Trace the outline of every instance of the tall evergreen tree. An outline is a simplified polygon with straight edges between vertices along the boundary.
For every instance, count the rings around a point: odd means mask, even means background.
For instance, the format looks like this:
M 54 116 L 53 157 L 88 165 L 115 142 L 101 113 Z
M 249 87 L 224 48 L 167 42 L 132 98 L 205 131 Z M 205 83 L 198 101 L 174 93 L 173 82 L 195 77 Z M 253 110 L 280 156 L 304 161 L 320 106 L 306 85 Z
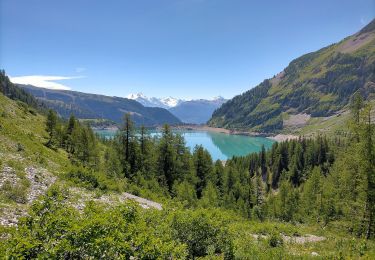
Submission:
M 365 223 L 365 235 L 367 239 L 375 236 L 375 154 L 374 147 L 375 143 L 374 132 L 374 125 L 371 121 L 371 106 L 367 105 L 363 112 L 364 120 L 362 134 L 362 140 L 363 145 L 362 160 L 361 165 L 362 163 L 363 172 L 366 178 L 367 183 L 366 192 L 366 196 L 365 215 L 364 219 Z
M 51 110 L 49 110 L 47 116 L 46 126 L 46 130 L 49 135 L 49 139 L 47 143 L 48 148 L 49 147 L 53 147 L 55 144 L 56 136 L 57 120 L 57 116 L 55 111 Z
M 197 197 L 201 199 L 203 189 L 204 189 L 210 176 L 212 176 L 212 160 L 210 155 L 201 145 L 195 147 L 193 156 L 194 158 L 194 164 L 196 172 L 196 176 L 198 177 L 197 190 Z
M 172 191 L 172 187 L 175 179 L 176 178 L 175 174 L 176 166 L 175 161 L 176 163 L 176 151 L 174 147 L 173 133 L 168 125 L 164 125 L 162 133 L 162 136 L 160 140 L 158 151 L 158 158 L 157 165 L 158 163 L 159 181 L 163 184 L 165 184 L 169 191 Z

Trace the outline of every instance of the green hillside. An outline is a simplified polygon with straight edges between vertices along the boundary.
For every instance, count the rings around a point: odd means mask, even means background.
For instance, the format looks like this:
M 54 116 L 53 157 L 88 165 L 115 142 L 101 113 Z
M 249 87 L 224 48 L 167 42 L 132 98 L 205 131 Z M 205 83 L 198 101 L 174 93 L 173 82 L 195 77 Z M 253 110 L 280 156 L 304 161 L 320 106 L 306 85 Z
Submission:
M 238 96 L 227 102 L 214 112 L 209 122 L 211 126 L 262 132 L 277 132 L 284 128 L 286 121 L 290 116 L 303 114 L 308 116 L 307 120 L 316 117 L 327 117 L 338 114 L 347 109 L 347 105 L 354 93 L 359 92 L 366 100 L 375 99 L 375 20 L 374 20 L 359 32 L 337 43 L 311 53 L 302 56 L 294 60 L 280 73 L 272 78 L 266 80 L 254 88 Z M 302 123 L 297 120 L 296 124 Z

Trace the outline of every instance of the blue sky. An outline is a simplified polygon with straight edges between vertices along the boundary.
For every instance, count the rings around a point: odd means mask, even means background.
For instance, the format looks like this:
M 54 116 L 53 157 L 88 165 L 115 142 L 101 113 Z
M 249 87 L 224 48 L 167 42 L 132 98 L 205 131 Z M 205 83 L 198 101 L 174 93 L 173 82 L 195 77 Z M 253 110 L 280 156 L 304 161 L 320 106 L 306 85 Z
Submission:
M 139 0 L 135 1 L 119 0 L 100 1 L 86 0 L 0 0 L 0 65 L 11 77 L 32 76 L 23 80 L 35 80 L 35 75 L 42 76 L 54 83 L 54 87 L 68 87 L 74 90 L 108 95 L 125 96 L 130 93 L 142 92 L 146 95 L 159 97 L 170 96 L 185 98 L 208 98 L 219 95 L 230 98 L 251 88 L 282 70 L 292 59 L 335 42 L 359 30 L 375 17 L 375 0 L 369 0 L 260 1 L 240 0 Z

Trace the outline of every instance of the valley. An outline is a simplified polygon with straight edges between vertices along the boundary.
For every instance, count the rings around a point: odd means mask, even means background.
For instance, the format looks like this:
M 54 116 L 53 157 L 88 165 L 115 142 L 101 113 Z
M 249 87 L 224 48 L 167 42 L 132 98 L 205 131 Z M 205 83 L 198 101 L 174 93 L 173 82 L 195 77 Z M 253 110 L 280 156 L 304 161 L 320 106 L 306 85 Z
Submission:
M 148 3 L 121 1 L 111 3 L 71 1 L 56 3 L 21 3 L 17 1 L 1 2 L 2 22 L 0 44 L 1 63 L 0 78 L 0 259 L 375 259 L 375 21 L 374 16 L 360 16 L 361 30 L 349 17 L 358 22 L 357 10 L 366 10 L 366 4 L 316 2 L 299 6 L 285 2 L 281 6 L 247 2 L 229 3 L 218 1 L 153 1 Z M 286 67 L 271 78 L 258 80 L 276 69 L 280 71 L 280 64 Z M 329 45 L 332 39 L 342 39 Z

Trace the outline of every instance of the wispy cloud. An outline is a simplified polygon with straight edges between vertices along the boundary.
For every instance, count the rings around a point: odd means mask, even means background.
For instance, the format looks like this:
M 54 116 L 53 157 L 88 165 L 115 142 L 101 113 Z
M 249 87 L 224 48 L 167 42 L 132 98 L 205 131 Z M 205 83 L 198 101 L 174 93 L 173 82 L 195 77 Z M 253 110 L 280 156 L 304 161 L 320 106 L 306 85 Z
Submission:
M 60 83 L 58 83 L 54 81 L 67 80 L 81 78 L 83 78 L 80 76 L 76 77 L 62 76 L 58 76 L 36 75 L 32 75 L 30 76 L 10 77 L 11 82 L 18 84 L 21 84 L 32 85 L 36 87 L 52 89 L 57 90 L 68 90 L 72 89 L 68 86 Z
M 76 69 L 75 67 L 75 72 L 80 73 L 86 71 L 86 68 L 84 67 L 77 67 Z

